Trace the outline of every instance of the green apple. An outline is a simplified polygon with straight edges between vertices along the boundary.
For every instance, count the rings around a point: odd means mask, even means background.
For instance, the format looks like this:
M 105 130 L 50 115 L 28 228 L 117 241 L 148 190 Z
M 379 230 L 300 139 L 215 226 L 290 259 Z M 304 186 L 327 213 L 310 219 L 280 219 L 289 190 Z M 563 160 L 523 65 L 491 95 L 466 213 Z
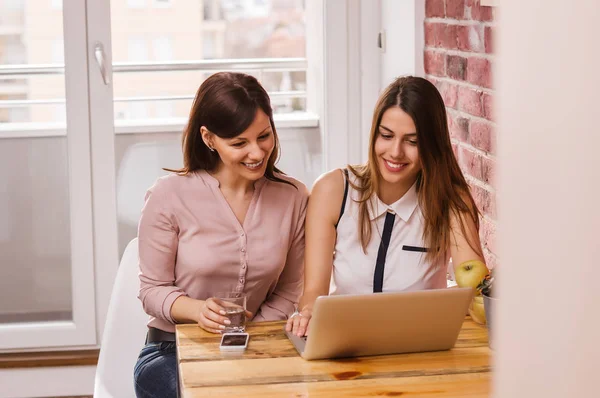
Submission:
M 487 266 L 482 261 L 478 260 L 470 260 L 462 263 L 455 268 L 455 278 L 456 282 L 459 287 L 469 287 L 476 289 L 481 282 L 489 273 Z

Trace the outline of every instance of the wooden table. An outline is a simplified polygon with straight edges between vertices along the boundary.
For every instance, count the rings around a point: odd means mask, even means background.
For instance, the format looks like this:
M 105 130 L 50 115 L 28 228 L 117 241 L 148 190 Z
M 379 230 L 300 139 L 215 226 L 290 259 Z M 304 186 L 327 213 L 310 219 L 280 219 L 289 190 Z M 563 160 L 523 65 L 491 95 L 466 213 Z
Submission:
M 235 354 L 223 353 L 219 350 L 220 336 L 208 333 L 195 325 L 177 325 L 177 344 L 181 392 L 183 398 L 215 395 L 249 397 L 317 397 L 403 396 L 418 397 L 489 397 L 491 383 L 490 358 L 486 328 L 475 323 L 467 317 L 461 331 L 454 349 L 448 351 L 365 357 L 347 359 L 306 361 L 301 358 L 283 331 L 284 322 L 249 323 L 247 330 L 251 334 L 248 349 L 243 353 Z

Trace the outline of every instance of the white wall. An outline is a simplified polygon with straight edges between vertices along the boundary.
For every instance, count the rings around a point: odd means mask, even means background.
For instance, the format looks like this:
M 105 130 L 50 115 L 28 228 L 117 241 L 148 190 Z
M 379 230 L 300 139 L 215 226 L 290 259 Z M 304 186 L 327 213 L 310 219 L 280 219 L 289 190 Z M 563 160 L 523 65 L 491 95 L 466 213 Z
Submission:
M 499 175 L 498 198 L 500 256 L 499 291 L 501 304 L 495 324 L 499 329 L 499 346 L 495 356 L 495 397 L 599 397 L 597 375 L 600 358 L 600 290 L 599 286 L 600 248 L 600 141 L 597 100 L 600 90 L 598 39 L 600 35 L 600 2 L 593 0 L 570 2 L 554 0 L 536 1 L 502 0 L 498 6 L 499 16 L 497 69 L 498 159 Z

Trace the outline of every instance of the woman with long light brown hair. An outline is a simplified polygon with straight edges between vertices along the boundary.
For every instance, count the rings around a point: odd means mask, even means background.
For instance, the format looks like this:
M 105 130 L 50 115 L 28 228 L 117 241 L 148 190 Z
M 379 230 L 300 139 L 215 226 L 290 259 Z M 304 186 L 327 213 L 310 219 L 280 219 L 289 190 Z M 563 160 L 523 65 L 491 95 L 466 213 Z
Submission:
M 368 163 L 331 171 L 321 176 L 315 184 L 311 193 L 307 212 L 304 291 L 297 310 L 288 321 L 287 330 L 301 336 L 307 333 L 314 303 L 318 296 L 330 294 L 359 294 L 392 291 L 445 288 L 449 256 L 455 265 L 470 260 L 484 261 L 478 234 L 479 226 L 478 211 L 452 149 L 444 103 L 435 86 L 426 79 L 408 76 L 395 79 L 381 95 L 375 108 L 371 130 Z

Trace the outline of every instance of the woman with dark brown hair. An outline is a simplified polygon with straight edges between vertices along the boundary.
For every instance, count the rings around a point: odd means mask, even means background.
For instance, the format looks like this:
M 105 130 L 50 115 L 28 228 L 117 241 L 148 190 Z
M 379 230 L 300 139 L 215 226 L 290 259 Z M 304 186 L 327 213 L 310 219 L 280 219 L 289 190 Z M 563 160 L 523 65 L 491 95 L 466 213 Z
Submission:
M 331 294 L 361 294 L 374 292 L 445 288 L 449 256 L 456 266 L 468 260 L 484 261 L 478 234 L 479 224 L 478 211 L 452 150 L 443 100 L 434 85 L 425 79 L 417 77 L 401 77 L 391 83 L 381 95 L 375 109 L 371 128 L 368 160 L 366 164 L 330 171 L 319 178 L 313 187 L 307 211 L 305 273 L 304 291 L 297 311 L 288 319 L 287 330 L 301 336 L 307 333 L 313 306 L 317 296 Z
M 177 369 L 174 332 L 176 323 L 196 323 L 208 332 L 219 333 L 230 323 L 219 300 L 214 297 L 220 292 L 245 294 L 247 301 L 247 317 L 255 321 L 282 320 L 293 312 L 302 288 L 304 245 L 304 223 L 308 194 L 306 187 L 300 182 L 283 174 L 275 166 L 278 157 L 279 145 L 269 98 L 265 90 L 254 77 L 239 73 L 218 73 L 211 76 L 200 86 L 193 104 L 188 125 L 183 135 L 184 167 L 158 180 L 148 191 L 139 226 L 140 299 L 144 309 L 150 316 L 146 344 L 139 357 L 134 374 L 137 397 L 175 397 L 177 393 Z

